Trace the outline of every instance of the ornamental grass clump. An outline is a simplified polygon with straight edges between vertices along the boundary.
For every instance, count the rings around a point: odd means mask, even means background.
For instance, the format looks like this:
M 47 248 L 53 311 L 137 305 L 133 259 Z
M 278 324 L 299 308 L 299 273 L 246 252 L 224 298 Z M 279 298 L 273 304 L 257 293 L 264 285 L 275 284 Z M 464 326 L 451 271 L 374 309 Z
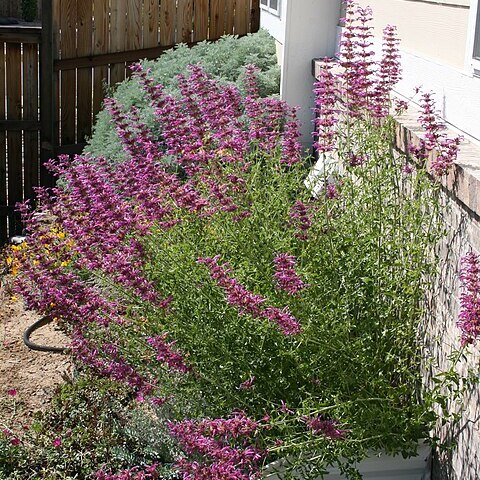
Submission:
M 369 11 L 348 2 L 348 19 L 338 73 L 329 60 L 316 86 L 316 145 L 324 164 L 323 174 L 305 183 L 309 168 L 298 143 L 298 125 L 294 109 L 278 99 L 260 97 L 256 85 L 257 68 L 247 67 L 244 89 L 212 79 L 199 65 L 190 65 L 188 75 L 178 77 L 179 95 L 171 95 L 140 64 L 134 67 L 134 78 L 142 87 L 156 120 L 155 133 L 143 122 L 137 109 L 124 110 L 115 98 L 105 101 L 126 156 L 116 162 L 87 155 L 50 161 L 50 168 L 62 181 L 52 190 L 39 190 L 37 211 L 22 207 L 28 234 L 26 245 L 12 254 L 18 274 L 17 286 L 30 308 L 68 322 L 72 338 L 71 350 L 79 362 L 98 374 L 127 385 L 138 402 L 151 404 L 182 449 L 175 466 L 185 479 L 260 479 L 264 465 L 280 458 L 294 466 L 303 465 L 312 478 L 334 463 L 354 479 L 353 464 L 373 448 L 413 455 L 419 439 L 426 437 L 435 415 L 431 402 L 422 402 L 418 331 L 428 276 L 434 270 L 432 249 L 440 235 L 437 200 L 430 178 L 421 164 L 407 173 L 411 160 L 394 151 L 389 92 L 400 73 L 393 27 L 387 28 L 383 58 L 377 61 L 370 53 Z M 98 478 L 118 478 L 113 471 Z

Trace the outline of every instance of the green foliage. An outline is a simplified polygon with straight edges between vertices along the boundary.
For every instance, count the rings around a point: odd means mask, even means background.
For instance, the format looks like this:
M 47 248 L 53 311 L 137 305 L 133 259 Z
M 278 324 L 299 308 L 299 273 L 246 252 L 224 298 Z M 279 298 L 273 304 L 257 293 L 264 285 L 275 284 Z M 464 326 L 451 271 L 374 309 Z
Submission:
M 28 22 L 34 21 L 37 17 L 37 0 L 22 0 L 22 19 Z
M 280 78 L 280 71 L 277 61 L 274 39 L 264 29 L 258 32 L 239 38 L 232 36 L 226 36 L 215 42 L 203 42 L 191 48 L 184 44 L 180 44 L 172 49 L 167 51 L 155 61 L 142 61 L 143 65 L 151 70 L 151 77 L 157 82 L 163 85 L 166 91 L 172 93 L 177 93 L 177 81 L 176 76 L 180 74 L 187 75 L 187 65 L 200 63 L 207 73 L 218 79 L 228 82 L 233 82 L 242 85 L 244 67 L 249 64 L 254 64 L 259 68 L 258 81 L 261 96 L 267 96 L 279 93 Z M 109 113 L 104 110 L 98 114 L 93 134 L 85 150 L 95 156 L 103 156 L 112 160 L 123 158 L 124 154 L 110 117 Z M 113 95 L 127 111 L 134 104 L 140 111 L 140 117 L 152 131 L 156 132 L 154 117 L 137 79 L 129 79 L 117 85 L 116 89 Z
M 203 399 L 197 404 L 198 416 L 222 417 L 238 407 L 255 419 L 269 411 L 274 427 L 267 434 L 269 440 L 282 437 L 284 445 L 269 451 L 305 459 L 308 452 L 323 452 L 322 462 L 330 463 L 341 457 L 355 458 L 370 448 L 409 453 L 414 451 L 417 440 L 428 435 L 425 407 L 419 402 L 420 374 L 416 332 L 421 314 L 421 302 L 425 280 L 432 268 L 431 248 L 441 233 L 436 227 L 437 199 L 424 171 L 407 176 L 389 148 L 393 132 L 391 122 L 376 128 L 360 122 L 350 132 L 358 136 L 358 148 L 368 159 L 361 167 L 350 167 L 345 160 L 343 174 L 332 170 L 325 175 L 337 184 L 340 197 L 329 199 L 323 194 L 312 202 L 310 190 L 301 187 L 306 174 L 305 165 L 295 165 L 287 170 L 279 168 L 279 156 L 251 158 L 253 167 L 245 176 L 247 196 L 234 199 L 241 209 L 249 207 L 251 215 L 239 222 L 226 213 L 203 220 L 186 214 L 180 223 L 167 231 L 154 230 L 146 242 L 149 276 L 161 291 L 173 295 L 174 300 L 167 316 L 158 311 L 142 310 L 150 327 L 167 330 L 195 368 L 195 375 L 181 383 L 168 384 L 168 376 L 164 378 L 164 395 L 175 392 L 175 398 L 191 398 L 191 391 L 196 389 Z M 249 315 L 242 315 L 225 301 L 225 293 L 210 279 L 207 268 L 196 263 L 198 257 L 216 256 L 233 267 L 231 274 L 250 291 L 267 299 L 266 304 L 280 307 L 287 304 L 304 329 L 298 337 L 284 337 L 276 326 Z M 279 252 L 288 252 L 298 259 L 297 271 L 309 287 L 293 298 L 275 287 L 273 260 Z M 301 419 L 316 412 L 340 420 L 349 431 L 348 439 L 333 446 L 325 437 L 308 434 Z M 312 224 L 305 242 L 295 237 L 295 229 L 289 222 L 289 211 L 295 199 L 311 205 Z M 139 346 L 131 332 L 118 332 L 130 345 L 131 363 L 141 364 L 133 352 Z M 281 399 L 295 411 L 294 415 L 277 414 Z M 256 378 L 252 389 L 242 390 L 239 384 L 252 377 Z M 348 158 L 348 150 L 340 151 L 340 158 Z
M 24 434 L 19 445 L 12 445 L 11 441 L 13 437 L 0 434 L 0 479 L 87 479 L 94 478 L 94 473 L 105 466 L 112 471 L 121 470 L 133 466 L 161 462 L 165 464 L 165 476 L 160 478 L 172 478 L 168 464 L 172 462 L 176 447 L 158 417 L 159 412 L 135 401 L 128 389 L 105 379 L 94 378 L 87 374 L 79 377 L 74 383 L 63 385 L 54 397 L 46 412 L 38 415 L 30 430 Z

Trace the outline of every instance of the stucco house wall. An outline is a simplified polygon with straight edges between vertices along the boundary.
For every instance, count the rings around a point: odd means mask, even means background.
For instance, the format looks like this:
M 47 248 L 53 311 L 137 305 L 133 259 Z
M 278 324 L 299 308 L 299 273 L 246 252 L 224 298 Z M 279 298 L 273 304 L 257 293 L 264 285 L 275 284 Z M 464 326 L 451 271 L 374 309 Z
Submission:
M 358 0 L 359 5 L 372 7 L 374 15 L 375 33 L 379 48 L 383 27 L 387 24 L 397 25 L 401 46 L 403 78 L 396 88 L 399 93 L 408 98 L 412 96 L 415 88 L 420 86 L 426 91 L 434 92 L 438 107 L 445 120 L 455 129 L 480 141 L 480 71 L 475 72 L 472 57 L 478 0 Z
M 282 71 L 280 94 L 283 100 L 300 108 L 298 114 L 301 125 L 301 144 L 307 150 L 311 150 L 312 142 L 312 127 L 314 100 L 312 92 L 312 77 L 304 73 L 311 71 L 311 62 L 314 57 L 323 56 L 331 56 L 335 55 L 337 28 L 340 12 L 341 0 L 279 0 L 279 15 L 275 15 L 267 10 L 261 10 L 261 27 L 267 29 L 277 41 L 277 53 Z

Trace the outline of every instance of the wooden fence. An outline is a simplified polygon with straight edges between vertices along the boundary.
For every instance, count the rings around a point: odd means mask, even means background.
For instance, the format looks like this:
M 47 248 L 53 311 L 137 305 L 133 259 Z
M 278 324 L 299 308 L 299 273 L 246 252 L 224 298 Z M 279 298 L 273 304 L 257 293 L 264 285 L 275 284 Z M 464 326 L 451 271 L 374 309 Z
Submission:
M 260 13 L 259 0 L 110 0 L 42 0 L 42 27 L 0 27 L 0 244 L 22 229 L 14 213 L 15 203 L 32 196 L 33 187 L 37 185 L 51 185 L 53 181 L 43 167 L 45 161 L 62 153 L 73 154 L 82 152 L 87 137 L 91 135 L 93 121 L 101 107 L 105 85 L 114 85 L 127 77 L 130 63 L 146 58 L 156 58 L 167 49 L 182 41 L 191 45 L 204 40 L 214 40 L 225 34 L 244 35 L 258 30 Z
M 33 196 L 33 187 L 40 184 L 39 150 L 39 47 L 41 35 L 41 28 L 1 27 L 0 32 L 0 243 L 11 235 L 19 232 L 21 228 L 18 216 L 14 214 L 14 207 L 16 203 Z
M 129 72 L 128 67 L 131 63 L 143 58 L 156 58 L 165 50 L 180 42 L 191 44 L 205 40 L 214 40 L 225 34 L 243 35 L 259 29 L 259 0 L 113 0 L 109 3 L 104 0 L 53 0 L 51 13 L 53 24 L 54 66 L 60 93 L 57 108 L 60 113 L 61 129 L 54 133 L 59 135 L 59 145 L 69 146 L 68 151 L 72 150 L 72 145 L 81 145 L 85 137 L 91 134 L 92 119 L 100 109 L 104 93 L 104 82 L 113 85 L 125 79 Z

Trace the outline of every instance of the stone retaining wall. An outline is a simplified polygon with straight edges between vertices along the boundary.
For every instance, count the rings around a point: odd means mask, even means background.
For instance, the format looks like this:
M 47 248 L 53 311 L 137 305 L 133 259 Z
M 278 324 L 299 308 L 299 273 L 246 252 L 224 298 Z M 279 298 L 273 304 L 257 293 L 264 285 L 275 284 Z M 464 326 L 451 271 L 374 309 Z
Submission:
M 460 286 L 458 276 L 461 257 L 471 250 L 480 254 L 480 147 L 466 138 L 462 143 L 457 161 L 449 175 L 441 180 L 440 200 L 444 211 L 443 218 L 446 235 L 438 246 L 439 266 L 433 289 L 427 300 L 429 305 L 428 314 L 423 324 L 424 358 L 424 371 L 426 384 L 430 382 L 433 375 L 446 370 L 450 367 L 449 357 L 453 350 L 458 350 L 460 346 L 460 332 L 456 325 L 459 309 Z M 457 405 L 452 401 L 449 406 L 450 411 L 462 411 L 460 421 L 450 422 L 443 426 L 439 425 L 436 434 L 451 448 L 444 451 L 440 449 L 436 450 L 432 480 L 480 480 L 480 391 L 478 385 L 463 395 L 462 401 Z M 410 106 L 410 113 L 400 116 L 397 126 L 397 147 L 404 152 L 409 144 L 417 144 L 423 132 L 417 121 L 419 111 Z M 465 357 L 460 360 L 456 371 L 466 376 L 469 369 L 479 375 L 480 351 L 478 345 L 465 350 Z M 453 137 L 456 132 L 449 132 Z

